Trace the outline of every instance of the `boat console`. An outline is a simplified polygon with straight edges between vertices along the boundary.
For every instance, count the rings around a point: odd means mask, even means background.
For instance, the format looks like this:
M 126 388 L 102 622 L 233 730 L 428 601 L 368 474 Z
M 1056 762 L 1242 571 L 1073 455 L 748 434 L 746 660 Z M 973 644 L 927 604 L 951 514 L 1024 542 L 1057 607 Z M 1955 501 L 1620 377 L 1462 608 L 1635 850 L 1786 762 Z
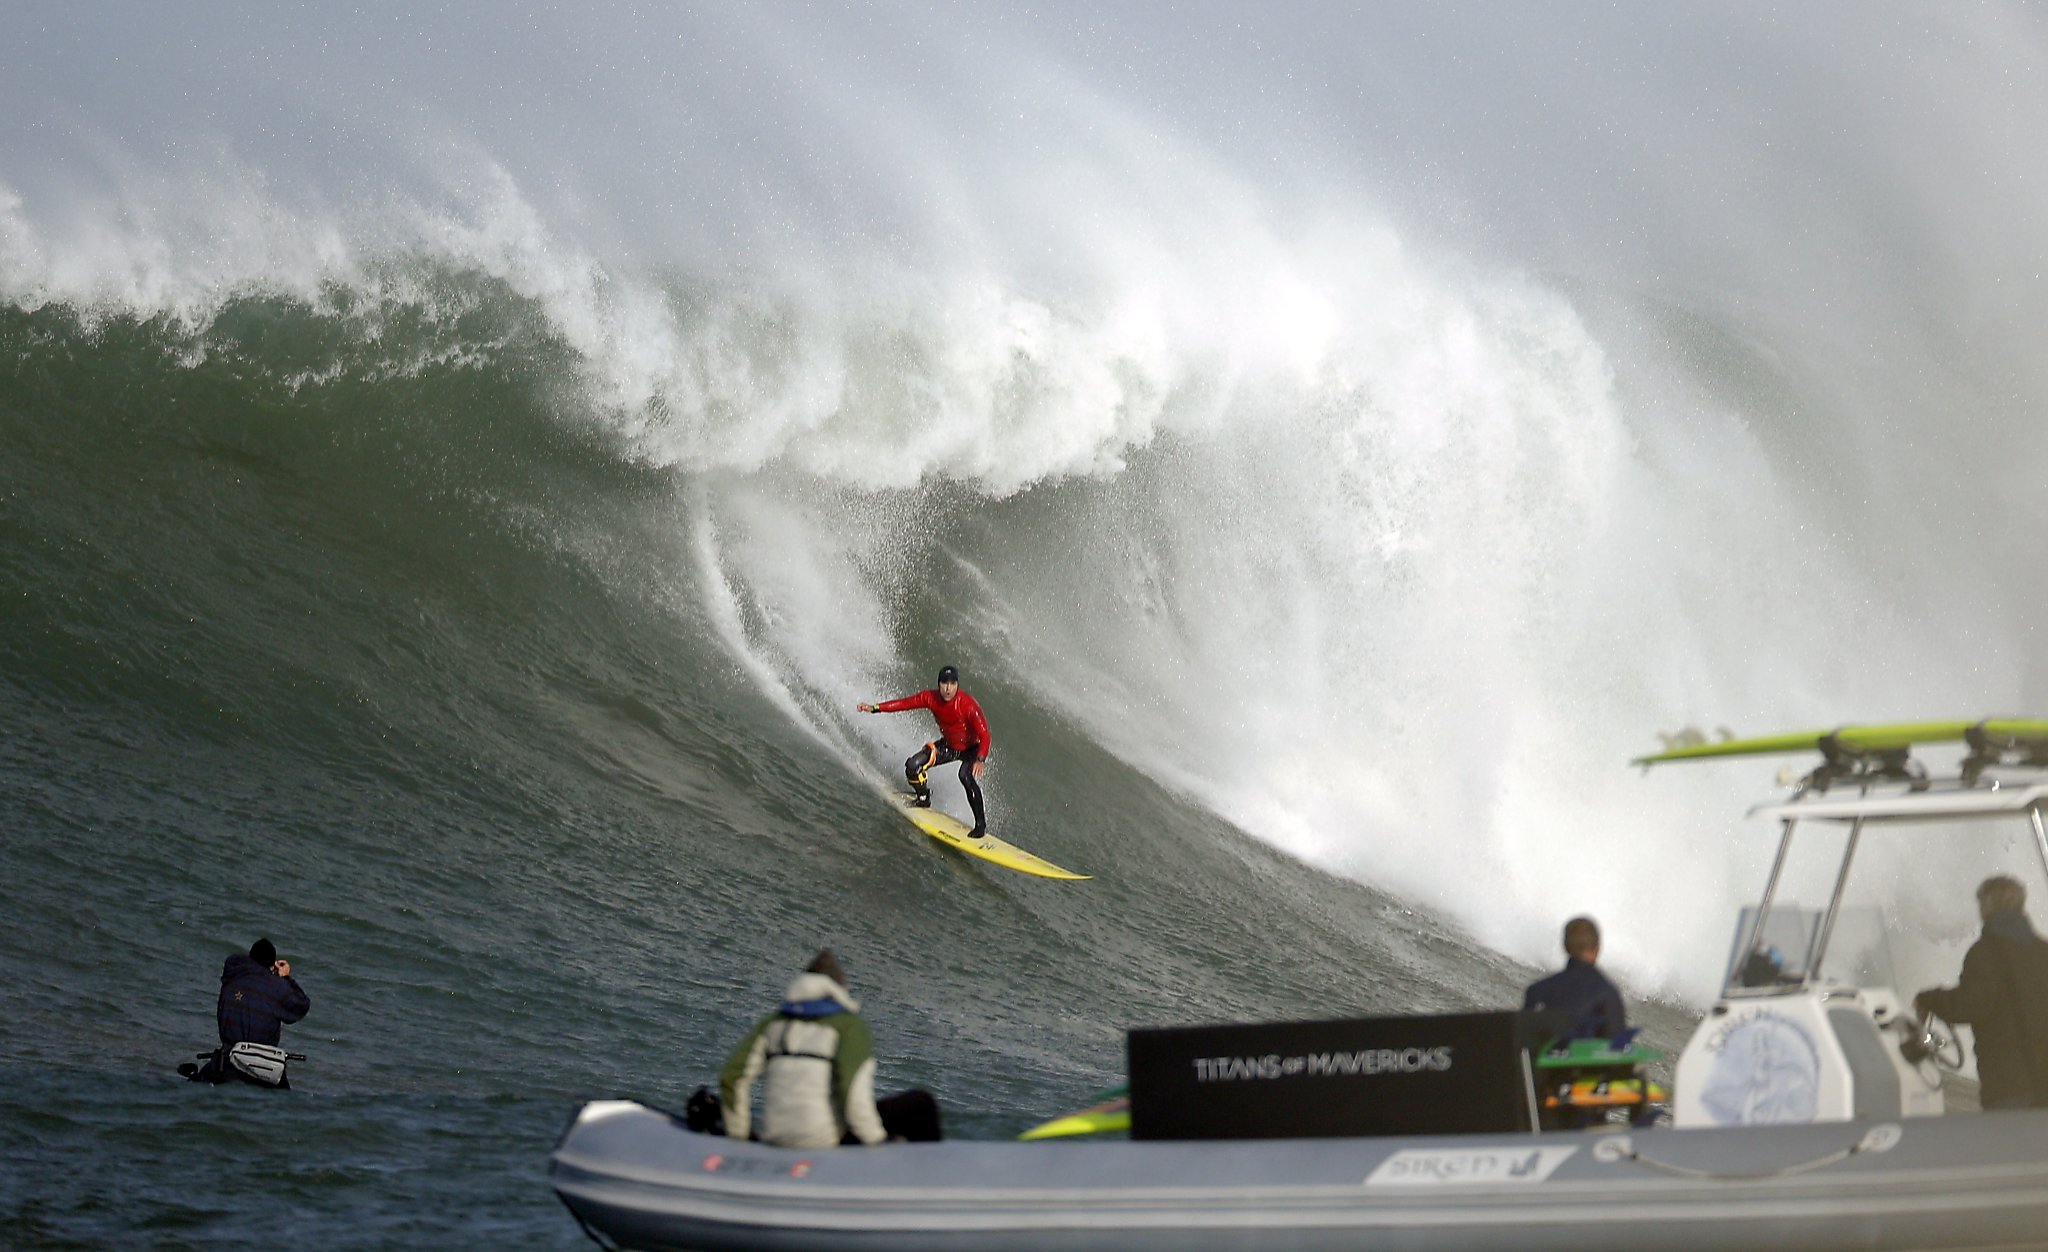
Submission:
M 1672 1119 L 1679 1126 L 1733 1125 L 1930 1116 L 1943 1112 L 1940 1073 L 1923 1059 L 1911 1059 L 1922 1033 L 1898 992 L 1881 917 L 1874 908 L 1840 912 L 1826 953 L 1816 951 L 1828 918 L 1825 910 L 1786 904 L 1764 912 L 1754 906 L 1741 910 L 1721 993 L 1679 1059 Z

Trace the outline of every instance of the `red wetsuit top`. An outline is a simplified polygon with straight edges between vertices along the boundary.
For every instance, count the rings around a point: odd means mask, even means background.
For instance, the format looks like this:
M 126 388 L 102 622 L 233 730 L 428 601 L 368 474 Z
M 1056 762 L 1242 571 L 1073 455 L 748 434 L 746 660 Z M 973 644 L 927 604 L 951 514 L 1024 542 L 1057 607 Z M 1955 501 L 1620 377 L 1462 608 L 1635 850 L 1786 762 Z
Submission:
M 956 751 L 963 751 L 972 743 L 979 743 L 979 756 L 985 759 L 992 753 L 992 741 L 987 722 L 979 703 L 964 690 L 959 690 L 950 702 L 942 701 L 936 690 L 925 690 L 914 695 L 881 703 L 875 706 L 877 712 L 895 712 L 923 708 L 931 711 L 946 742 Z

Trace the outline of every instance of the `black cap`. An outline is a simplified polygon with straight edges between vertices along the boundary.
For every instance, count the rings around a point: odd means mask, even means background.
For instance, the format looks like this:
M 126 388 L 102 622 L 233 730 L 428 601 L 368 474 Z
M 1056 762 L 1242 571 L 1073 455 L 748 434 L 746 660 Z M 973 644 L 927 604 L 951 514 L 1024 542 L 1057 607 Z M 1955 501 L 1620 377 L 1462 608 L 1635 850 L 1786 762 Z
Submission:
M 248 956 L 260 965 L 267 967 L 275 963 L 277 956 L 277 952 L 273 942 L 266 937 L 257 940 L 251 947 Z
M 938 683 L 952 682 L 957 683 L 959 679 L 958 671 L 954 666 L 946 665 L 939 670 L 937 679 Z

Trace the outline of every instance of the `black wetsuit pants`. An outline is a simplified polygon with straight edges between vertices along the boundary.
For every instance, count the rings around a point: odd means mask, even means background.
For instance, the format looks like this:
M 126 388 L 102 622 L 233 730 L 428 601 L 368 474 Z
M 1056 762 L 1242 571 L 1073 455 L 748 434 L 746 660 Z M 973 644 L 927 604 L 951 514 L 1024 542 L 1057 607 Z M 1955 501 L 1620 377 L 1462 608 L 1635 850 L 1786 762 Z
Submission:
M 930 769 L 956 761 L 960 761 L 959 777 L 973 812 L 976 830 L 986 830 L 986 819 L 983 795 L 973 771 L 973 766 L 980 758 L 980 744 L 971 742 L 964 750 L 956 750 L 942 740 L 925 745 L 905 761 L 905 775 L 915 793 L 922 801 L 929 802 L 930 794 L 925 777 Z

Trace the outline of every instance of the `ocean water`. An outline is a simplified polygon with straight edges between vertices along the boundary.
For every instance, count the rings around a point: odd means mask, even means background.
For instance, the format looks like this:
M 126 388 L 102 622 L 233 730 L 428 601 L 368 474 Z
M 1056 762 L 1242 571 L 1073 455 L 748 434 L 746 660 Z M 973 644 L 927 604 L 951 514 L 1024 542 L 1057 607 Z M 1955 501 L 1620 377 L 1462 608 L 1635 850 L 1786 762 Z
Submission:
M 833 7 L 337 16 L 309 6 L 227 18 L 24 10 L 1 61 L 0 319 L 0 1125 L 0 1241 L 29 1247 L 578 1246 L 545 1184 L 545 1155 L 580 1099 L 622 1095 L 678 1106 L 818 945 L 837 949 L 876 1029 L 883 1087 L 930 1087 L 956 1135 L 1007 1136 L 1119 1079 L 1127 1026 L 1460 1009 L 1512 1003 L 1576 911 L 1602 918 L 1613 968 L 1663 1045 L 1679 1045 L 1770 848 L 1738 815 L 1772 785 L 1762 766 L 1636 777 L 1624 763 L 1682 726 L 1771 729 L 2048 708 L 2042 646 L 2039 311 L 2040 19 L 2024 9 L 1848 6 L 1673 15 L 1301 6 L 1258 18 L 1196 4 L 1166 28 L 1142 12 Z M 999 832 L 1094 881 L 1041 883 L 947 853 L 890 815 L 868 788 L 929 734 L 919 717 L 861 718 L 855 702 L 913 691 L 956 663 L 997 739 L 986 783 Z M 208 1043 L 219 962 L 263 933 L 313 997 L 289 1096 L 184 1085 L 171 1067 Z M 1971 928 L 1967 886 L 2009 848 L 1871 851 L 1857 883 L 1891 920 L 1908 976 L 1947 977 Z

